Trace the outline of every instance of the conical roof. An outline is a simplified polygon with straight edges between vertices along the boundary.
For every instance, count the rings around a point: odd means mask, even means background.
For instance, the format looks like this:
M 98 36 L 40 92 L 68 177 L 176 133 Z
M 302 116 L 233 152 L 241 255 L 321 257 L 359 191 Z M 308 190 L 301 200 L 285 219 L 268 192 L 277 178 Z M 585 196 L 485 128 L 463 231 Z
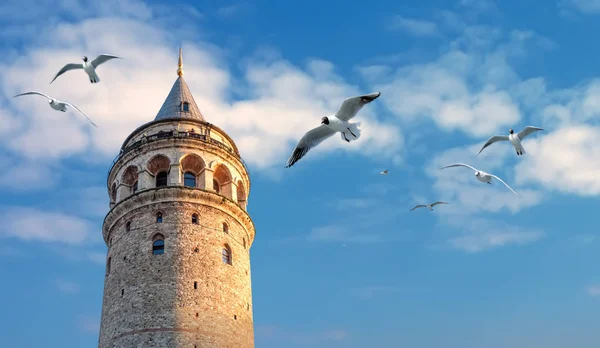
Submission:
M 205 121 L 205 120 L 196 103 L 183 76 L 179 76 L 175 82 L 161 108 L 155 118 L 155 120 L 159 120 L 171 118 L 185 118 Z

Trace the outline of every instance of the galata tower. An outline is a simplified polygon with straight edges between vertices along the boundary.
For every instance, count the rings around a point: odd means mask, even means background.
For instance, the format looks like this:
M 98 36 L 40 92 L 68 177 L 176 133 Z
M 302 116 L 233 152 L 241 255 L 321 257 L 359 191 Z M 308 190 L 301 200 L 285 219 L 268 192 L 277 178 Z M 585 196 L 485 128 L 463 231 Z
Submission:
M 110 210 L 104 219 L 102 234 L 108 248 L 99 341 L 99 348 L 254 348 L 250 260 L 250 251 L 255 235 L 254 225 L 246 210 L 250 184 L 248 171 L 233 140 L 220 128 L 206 121 L 199 109 L 183 77 L 182 57 L 180 48 L 178 76 L 155 119 L 135 129 L 125 140 L 117 157 L 110 168 L 107 181 L 110 199 Z

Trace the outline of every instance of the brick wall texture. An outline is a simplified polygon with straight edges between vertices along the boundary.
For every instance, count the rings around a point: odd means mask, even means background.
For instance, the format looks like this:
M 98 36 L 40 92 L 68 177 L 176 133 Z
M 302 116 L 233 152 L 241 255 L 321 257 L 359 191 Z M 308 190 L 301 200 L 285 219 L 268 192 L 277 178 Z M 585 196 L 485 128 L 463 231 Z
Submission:
M 250 250 L 255 232 L 252 221 L 245 210 L 247 197 L 239 197 L 249 191 L 249 177 L 242 163 L 226 151 L 195 140 L 165 139 L 143 145 L 132 154 L 123 155 L 111 170 L 108 182 L 112 208 L 105 218 L 102 232 L 108 248 L 99 343 L 99 348 L 159 347 L 164 348 L 254 348 L 250 260 Z M 166 156 L 170 161 L 168 186 L 155 188 L 154 179 L 147 166 L 156 155 Z M 197 187 L 184 187 L 180 160 L 191 153 L 202 159 L 202 163 L 190 166 L 197 176 Z M 136 192 L 121 180 L 132 182 L 131 166 L 136 168 L 139 178 L 146 177 L 145 181 Z M 217 193 L 211 185 L 214 171 L 221 165 L 227 174 L 218 174 L 223 187 Z M 164 254 L 153 254 L 153 241 L 158 238 L 164 239 Z M 223 248 L 230 252 L 231 263 L 223 263 Z M 157 222 L 157 213 L 162 214 L 162 222 Z M 196 224 L 191 220 L 194 214 L 198 217 Z M 114 194 L 115 186 L 120 194 Z

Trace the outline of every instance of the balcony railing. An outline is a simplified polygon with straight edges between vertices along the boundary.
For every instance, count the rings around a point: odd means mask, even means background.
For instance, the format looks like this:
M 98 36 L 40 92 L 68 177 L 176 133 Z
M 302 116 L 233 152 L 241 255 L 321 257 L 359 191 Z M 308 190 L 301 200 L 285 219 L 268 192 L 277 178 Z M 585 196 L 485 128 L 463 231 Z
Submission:
M 113 160 L 109 168 L 107 178 L 107 186 L 110 187 L 109 180 L 110 173 L 117 161 L 126 154 L 140 147 L 145 144 L 169 138 L 184 138 L 197 140 L 214 145 L 228 152 L 235 157 L 240 160 L 246 171 L 249 172 L 247 165 L 245 163 L 239 154 L 235 152 L 232 148 L 212 138 L 208 135 L 194 132 L 168 131 L 162 131 L 143 138 L 131 144 L 122 150 Z

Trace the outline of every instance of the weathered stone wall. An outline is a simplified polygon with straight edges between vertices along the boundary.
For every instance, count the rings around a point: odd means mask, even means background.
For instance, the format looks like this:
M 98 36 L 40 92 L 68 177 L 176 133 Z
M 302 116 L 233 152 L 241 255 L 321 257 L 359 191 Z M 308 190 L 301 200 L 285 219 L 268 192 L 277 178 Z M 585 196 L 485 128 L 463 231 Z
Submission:
M 190 348 L 254 348 L 250 260 L 249 251 L 255 236 L 254 224 L 245 210 L 250 184 L 248 173 L 242 163 L 227 151 L 199 141 L 180 139 L 165 139 L 146 144 L 122 157 L 109 172 L 109 194 L 111 198 L 111 209 L 104 220 L 103 237 L 109 248 L 106 273 L 99 344 L 100 348 L 129 348 L 133 347 Z M 183 187 L 182 159 L 191 154 L 199 156 L 204 167 L 197 175 L 197 188 Z M 169 168 L 168 186 L 156 189 L 152 166 L 164 166 L 164 159 L 147 164 L 157 155 L 168 157 Z M 160 233 L 165 238 L 165 254 L 152 255 L 153 236 Z M 222 186 L 220 194 L 213 191 L 212 178 L 222 178 L 225 167 L 232 180 Z M 222 250 L 226 245 L 231 249 L 232 264 L 222 262 Z M 160 127 L 171 130 L 178 125 L 176 121 L 172 123 L 161 123 Z M 138 182 L 138 191 L 133 194 L 131 184 L 135 178 Z M 156 223 L 156 212 L 162 212 L 162 223 Z M 192 214 L 198 214 L 198 224 L 192 223 Z M 154 134 L 158 129 L 138 131 Z M 200 167 L 197 162 L 191 168 L 198 172 Z M 223 223 L 227 224 L 227 232 L 223 231 Z

